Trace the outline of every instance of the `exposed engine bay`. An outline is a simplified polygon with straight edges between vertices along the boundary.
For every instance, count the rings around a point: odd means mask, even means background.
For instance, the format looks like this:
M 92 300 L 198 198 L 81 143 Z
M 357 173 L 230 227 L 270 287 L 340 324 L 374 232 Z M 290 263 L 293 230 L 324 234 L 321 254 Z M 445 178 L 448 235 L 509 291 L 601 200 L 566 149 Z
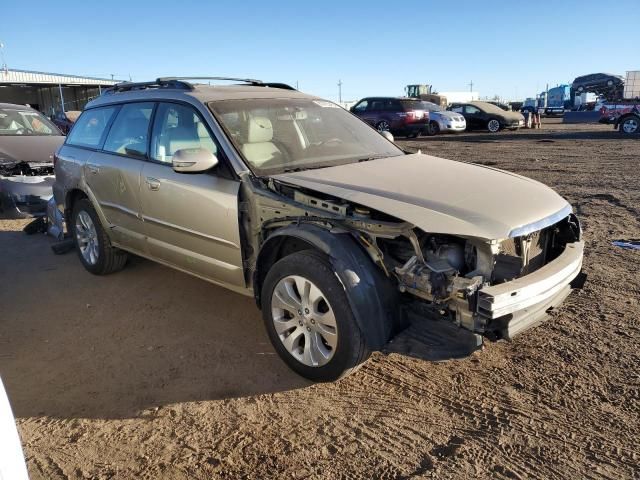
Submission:
M 241 211 L 252 213 L 260 221 L 251 223 L 246 213 L 244 223 L 251 246 L 246 252 L 257 252 L 261 243 L 277 228 L 293 223 L 315 223 L 333 231 L 349 232 L 367 252 L 375 264 L 383 270 L 386 276 L 393 279 L 407 304 L 417 304 L 421 310 L 430 310 L 436 315 L 447 317 L 458 325 L 476 333 L 489 333 L 494 322 L 490 315 L 484 315 L 478 309 L 478 292 L 485 287 L 503 284 L 533 273 L 559 256 L 567 244 L 580 240 L 580 225 L 573 213 L 554 224 L 520 237 L 494 240 L 458 237 L 445 234 L 424 232 L 412 225 L 366 207 L 270 180 L 266 191 L 259 188 L 243 198 L 252 198 L 258 201 L 241 204 Z M 255 257 L 245 259 L 255 270 Z

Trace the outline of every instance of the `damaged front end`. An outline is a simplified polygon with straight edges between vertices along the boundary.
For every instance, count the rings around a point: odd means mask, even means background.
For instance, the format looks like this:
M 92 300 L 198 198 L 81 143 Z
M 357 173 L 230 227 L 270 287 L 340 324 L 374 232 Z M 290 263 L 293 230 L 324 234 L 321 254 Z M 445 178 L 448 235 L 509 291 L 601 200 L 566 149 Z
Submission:
M 583 251 L 580 226 L 575 215 L 569 214 L 559 221 L 535 231 L 507 239 L 489 241 L 475 238 L 461 239 L 450 239 L 440 235 L 421 234 L 415 253 L 401 266 L 394 269 L 399 281 L 399 288 L 425 300 L 438 307 L 462 328 L 494 338 L 509 338 L 544 321 L 548 311 L 562 302 L 569 293 L 581 271 Z
M 560 303 L 568 294 L 581 269 L 583 244 L 578 220 L 568 209 L 537 223 L 534 228 L 514 230 L 511 238 L 494 240 L 424 232 L 413 225 L 367 207 L 271 179 L 255 183 L 245 182 L 247 190 L 241 196 L 241 209 L 248 253 L 245 261 L 256 292 L 259 297 L 259 267 L 258 254 L 264 245 L 279 229 L 292 225 L 313 224 L 336 234 L 349 234 L 395 286 L 403 307 L 425 316 L 445 317 L 466 330 L 492 338 L 509 338 L 541 322 L 549 310 Z
M 47 202 L 53 196 L 52 189 L 55 178 L 52 162 L 19 162 L 5 159 L 0 160 L 0 212 L 4 217 L 21 218 L 46 214 Z

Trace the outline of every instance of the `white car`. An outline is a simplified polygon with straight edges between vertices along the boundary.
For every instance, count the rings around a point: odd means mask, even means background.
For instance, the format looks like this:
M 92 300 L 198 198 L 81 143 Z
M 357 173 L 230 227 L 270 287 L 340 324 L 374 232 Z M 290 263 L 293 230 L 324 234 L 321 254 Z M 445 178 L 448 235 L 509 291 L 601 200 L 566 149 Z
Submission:
M 14 417 L 2 382 L 0 379 L 0 480 L 28 480 L 28 476 L 20 441 L 16 427 Z
M 434 103 L 425 101 L 423 103 L 424 109 L 428 111 L 430 120 L 428 127 L 425 132 L 428 135 L 432 136 L 442 132 L 462 132 L 466 130 L 466 119 L 459 113 L 446 110 Z

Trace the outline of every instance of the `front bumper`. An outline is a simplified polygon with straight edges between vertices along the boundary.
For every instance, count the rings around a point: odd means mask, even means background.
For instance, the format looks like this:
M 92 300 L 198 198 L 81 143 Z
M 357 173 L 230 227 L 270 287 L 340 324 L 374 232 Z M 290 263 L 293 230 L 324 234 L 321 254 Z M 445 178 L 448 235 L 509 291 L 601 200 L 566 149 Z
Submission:
M 52 189 L 55 177 L 51 175 L 45 176 L 0 176 L 0 212 L 4 217 L 15 218 L 22 218 L 32 216 L 45 215 L 48 201 L 53 195 Z
M 466 130 L 466 123 L 441 123 L 440 126 L 441 131 L 448 132 L 461 132 Z
M 582 265 L 584 245 L 583 240 L 567 244 L 562 254 L 556 259 L 532 273 L 506 283 L 483 288 L 478 291 L 478 314 L 487 321 L 487 330 L 498 332 L 502 338 L 511 338 L 515 335 L 542 322 L 546 317 L 549 310 L 562 302 L 570 292 L 572 281 L 580 274 Z

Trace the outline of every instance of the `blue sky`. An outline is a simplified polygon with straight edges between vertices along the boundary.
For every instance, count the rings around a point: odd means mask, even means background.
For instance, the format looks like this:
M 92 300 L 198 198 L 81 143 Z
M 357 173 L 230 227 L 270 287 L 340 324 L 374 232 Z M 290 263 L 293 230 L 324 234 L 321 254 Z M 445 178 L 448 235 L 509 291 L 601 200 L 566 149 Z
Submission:
M 0 40 L 8 67 L 53 72 L 145 80 L 167 75 L 214 75 L 247 77 L 298 84 L 301 90 L 337 100 L 339 78 L 343 83 L 343 100 L 352 100 L 369 95 L 402 95 L 406 83 L 429 83 L 441 91 L 468 90 L 470 80 L 482 96 L 500 95 L 509 99 L 533 96 L 548 84 L 569 83 L 575 76 L 596 72 L 623 74 L 627 70 L 640 70 L 640 54 L 637 41 L 628 41 L 640 24 L 640 0 L 590 1 L 464 1 L 303 1 L 164 1 L 94 2 L 86 0 L 0 2 Z

